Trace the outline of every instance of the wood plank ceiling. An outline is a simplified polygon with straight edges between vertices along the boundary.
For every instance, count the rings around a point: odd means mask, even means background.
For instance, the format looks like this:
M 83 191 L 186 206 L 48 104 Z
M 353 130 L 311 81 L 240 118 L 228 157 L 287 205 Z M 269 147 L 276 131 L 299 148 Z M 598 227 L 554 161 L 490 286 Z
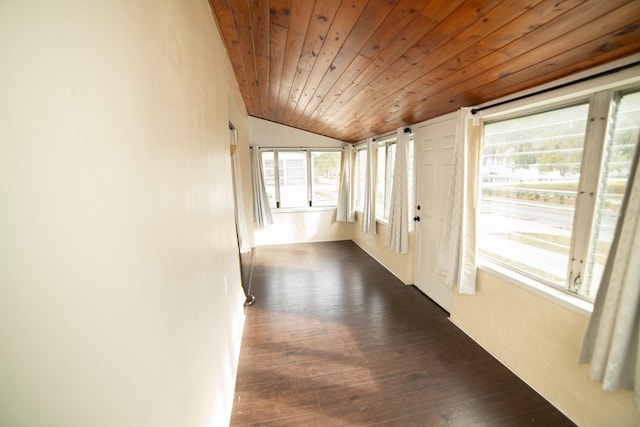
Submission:
M 350 142 L 355 142 L 450 112 L 462 106 L 476 105 L 548 82 L 640 51 L 640 0 L 264 0 L 209 0 L 223 38 L 249 115 Z

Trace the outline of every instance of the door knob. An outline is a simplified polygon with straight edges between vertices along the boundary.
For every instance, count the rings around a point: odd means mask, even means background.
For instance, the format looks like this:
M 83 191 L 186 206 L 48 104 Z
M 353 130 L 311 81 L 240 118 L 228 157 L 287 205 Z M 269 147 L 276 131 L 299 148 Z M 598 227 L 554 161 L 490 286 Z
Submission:
M 419 216 L 416 216 L 412 219 L 416 222 L 419 222 L 420 221 L 420 217 Z

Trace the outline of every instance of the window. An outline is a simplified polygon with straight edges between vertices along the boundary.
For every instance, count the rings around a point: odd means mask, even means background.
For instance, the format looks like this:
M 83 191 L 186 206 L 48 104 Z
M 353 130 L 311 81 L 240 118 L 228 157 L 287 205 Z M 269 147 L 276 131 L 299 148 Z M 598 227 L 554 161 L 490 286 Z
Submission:
M 589 254 L 587 258 L 585 278 L 583 285 L 583 292 L 594 298 L 600 281 L 608 253 L 613 239 L 613 235 L 620 210 L 630 171 L 631 163 L 638 139 L 640 127 L 640 91 L 621 96 L 614 115 L 612 131 L 604 152 L 596 203 L 596 211 L 593 222 L 591 240 L 589 244 Z
M 376 218 L 379 220 L 388 220 L 391 200 L 391 195 L 393 184 L 396 149 L 396 143 L 395 138 L 378 143 L 376 148 L 377 164 L 376 189 Z M 367 159 L 365 147 L 357 147 L 356 154 L 354 192 L 355 205 L 356 209 L 361 211 L 363 209 L 366 174 L 366 165 Z M 414 150 L 414 142 L 413 137 L 410 137 L 407 148 L 408 155 L 407 160 L 409 206 L 413 206 L 414 196 L 413 192 L 414 188 L 414 166 L 413 162 Z
M 493 123 L 486 124 L 484 131 L 484 151 L 482 169 L 482 191 L 481 230 L 487 233 L 480 236 L 480 253 L 515 266 L 524 271 L 561 286 L 565 283 L 568 265 L 570 240 L 575 208 L 579 172 L 587 120 L 588 104 L 571 107 Z
M 377 166 L 376 189 L 376 194 L 375 199 L 376 205 L 375 210 L 377 219 L 388 219 L 388 206 L 390 198 L 389 196 L 391 187 L 389 178 L 391 169 L 392 169 L 389 165 L 387 152 L 389 145 L 388 143 L 383 143 L 378 145 L 377 150 Z
M 485 124 L 481 173 L 481 210 L 478 230 L 479 254 L 493 261 L 542 282 L 578 295 L 588 300 L 594 299 L 613 235 L 640 126 L 640 93 L 624 94 L 600 92 L 584 102 L 503 120 L 489 121 Z M 602 116 L 605 120 L 589 119 Z
M 312 173 L 312 206 L 337 206 L 340 175 L 341 152 L 333 152 L 311 151 Z
M 291 208 L 308 206 L 309 199 L 307 193 L 307 161 L 305 152 L 294 152 L 280 151 L 278 155 L 279 191 L 279 207 L 284 208 Z
M 265 177 L 265 187 L 270 207 L 275 208 L 278 197 L 276 193 L 277 188 L 279 187 L 276 182 L 276 175 L 274 167 L 275 161 L 275 153 L 273 152 L 262 151 L 262 157 L 264 173 Z
M 396 142 L 392 142 L 387 145 L 387 159 L 386 163 L 387 167 L 387 184 L 385 190 L 385 200 L 384 213 L 383 217 L 388 220 L 390 212 L 391 197 L 393 185 L 393 181 L 395 169 L 396 155 Z
M 363 210 L 365 186 L 366 174 L 366 160 L 367 162 L 366 149 L 364 148 L 358 148 L 356 151 L 355 174 L 354 175 L 355 180 L 354 185 L 354 205 L 356 209 L 361 211 Z
M 328 207 L 337 206 L 341 152 L 336 150 L 290 150 L 276 149 L 272 151 L 262 150 L 262 158 L 265 175 L 265 185 L 271 207 L 278 208 Z M 277 162 L 278 168 L 273 167 Z

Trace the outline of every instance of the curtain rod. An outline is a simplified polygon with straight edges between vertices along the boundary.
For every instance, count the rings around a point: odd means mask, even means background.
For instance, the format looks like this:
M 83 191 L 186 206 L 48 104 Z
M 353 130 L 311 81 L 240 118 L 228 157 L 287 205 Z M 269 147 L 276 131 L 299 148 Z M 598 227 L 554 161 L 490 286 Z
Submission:
M 305 147 L 301 146 L 297 147 L 293 146 L 294 147 L 278 147 L 268 146 L 250 145 L 249 148 L 258 148 L 263 151 L 308 151 L 306 150 L 315 151 L 337 151 L 342 150 L 347 146 L 333 147 Z
M 397 131 L 396 131 L 385 134 L 384 134 L 375 138 L 372 138 L 373 141 L 379 141 L 388 139 L 394 136 L 395 136 Z M 405 133 L 411 133 L 411 128 L 409 127 L 405 127 L 403 131 Z
M 567 87 L 601 77 L 616 73 L 640 65 L 640 60 L 632 63 L 598 73 L 572 81 L 548 88 L 537 91 L 510 99 L 498 102 L 481 107 L 473 108 L 470 110 L 471 114 L 475 114 L 481 111 L 503 105 L 538 95 L 561 89 Z

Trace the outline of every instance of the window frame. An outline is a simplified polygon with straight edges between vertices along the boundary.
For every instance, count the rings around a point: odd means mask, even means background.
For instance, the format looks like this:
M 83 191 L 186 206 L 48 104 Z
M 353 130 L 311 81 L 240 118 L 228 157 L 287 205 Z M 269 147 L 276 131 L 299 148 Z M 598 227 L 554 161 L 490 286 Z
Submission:
M 595 297 L 582 294 L 576 284 L 576 279 L 584 279 L 593 242 L 594 219 L 597 214 L 600 186 L 604 171 L 605 150 L 611 142 L 612 131 L 615 127 L 615 115 L 618 101 L 625 95 L 640 92 L 640 83 L 634 83 L 619 85 L 611 84 L 605 88 L 595 88 L 585 93 L 578 93 L 574 96 L 565 96 L 563 100 L 538 103 L 530 108 L 521 107 L 515 112 L 495 113 L 485 117 L 485 124 L 493 123 L 568 107 L 588 102 L 587 124 L 584 139 L 577 194 L 570 240 L 569 257 L 564 287 L 522 270 L 506 262 L 478 253 L 479 268 L 487 270 L 522 287 L 538 289 L 540 285 L 547 289 L 546 293 L 554 294 L 552 290 L 559 291 L 564 297 L 559 297 L 575 308 L 588 312 Z M 481 166 L 477 180 L 482 181 L 483 170 Z M 482 199 L 482 192 L 477 196 Z M 482 243 L 478 241 L 478 249 Z
M 264 166 L 264 153 L 273 153 L 274 170 L 275 206 L 270 205 L 276 212 L 282 211 L 319 210 L 329 210 L 337 208 L 337 197 L 335 205 L 327 205 L 313 206 L 314 187 L 313 182 L 313 169 L 312 154 L 325 152 L 340 153 L 344 152 L 344 147 L 310 148 L 312 147 L 261 147 L 261 160 Z M 305 175 L 306 197 L 305 206 L 293 206 L 281 207 L 282 198 L 281 197 L 282 191 L 280 171 L 279 154 L 285 152 L 305 153 Z M 336 185 L 336 190 L 339 191 L 339 176 Z

